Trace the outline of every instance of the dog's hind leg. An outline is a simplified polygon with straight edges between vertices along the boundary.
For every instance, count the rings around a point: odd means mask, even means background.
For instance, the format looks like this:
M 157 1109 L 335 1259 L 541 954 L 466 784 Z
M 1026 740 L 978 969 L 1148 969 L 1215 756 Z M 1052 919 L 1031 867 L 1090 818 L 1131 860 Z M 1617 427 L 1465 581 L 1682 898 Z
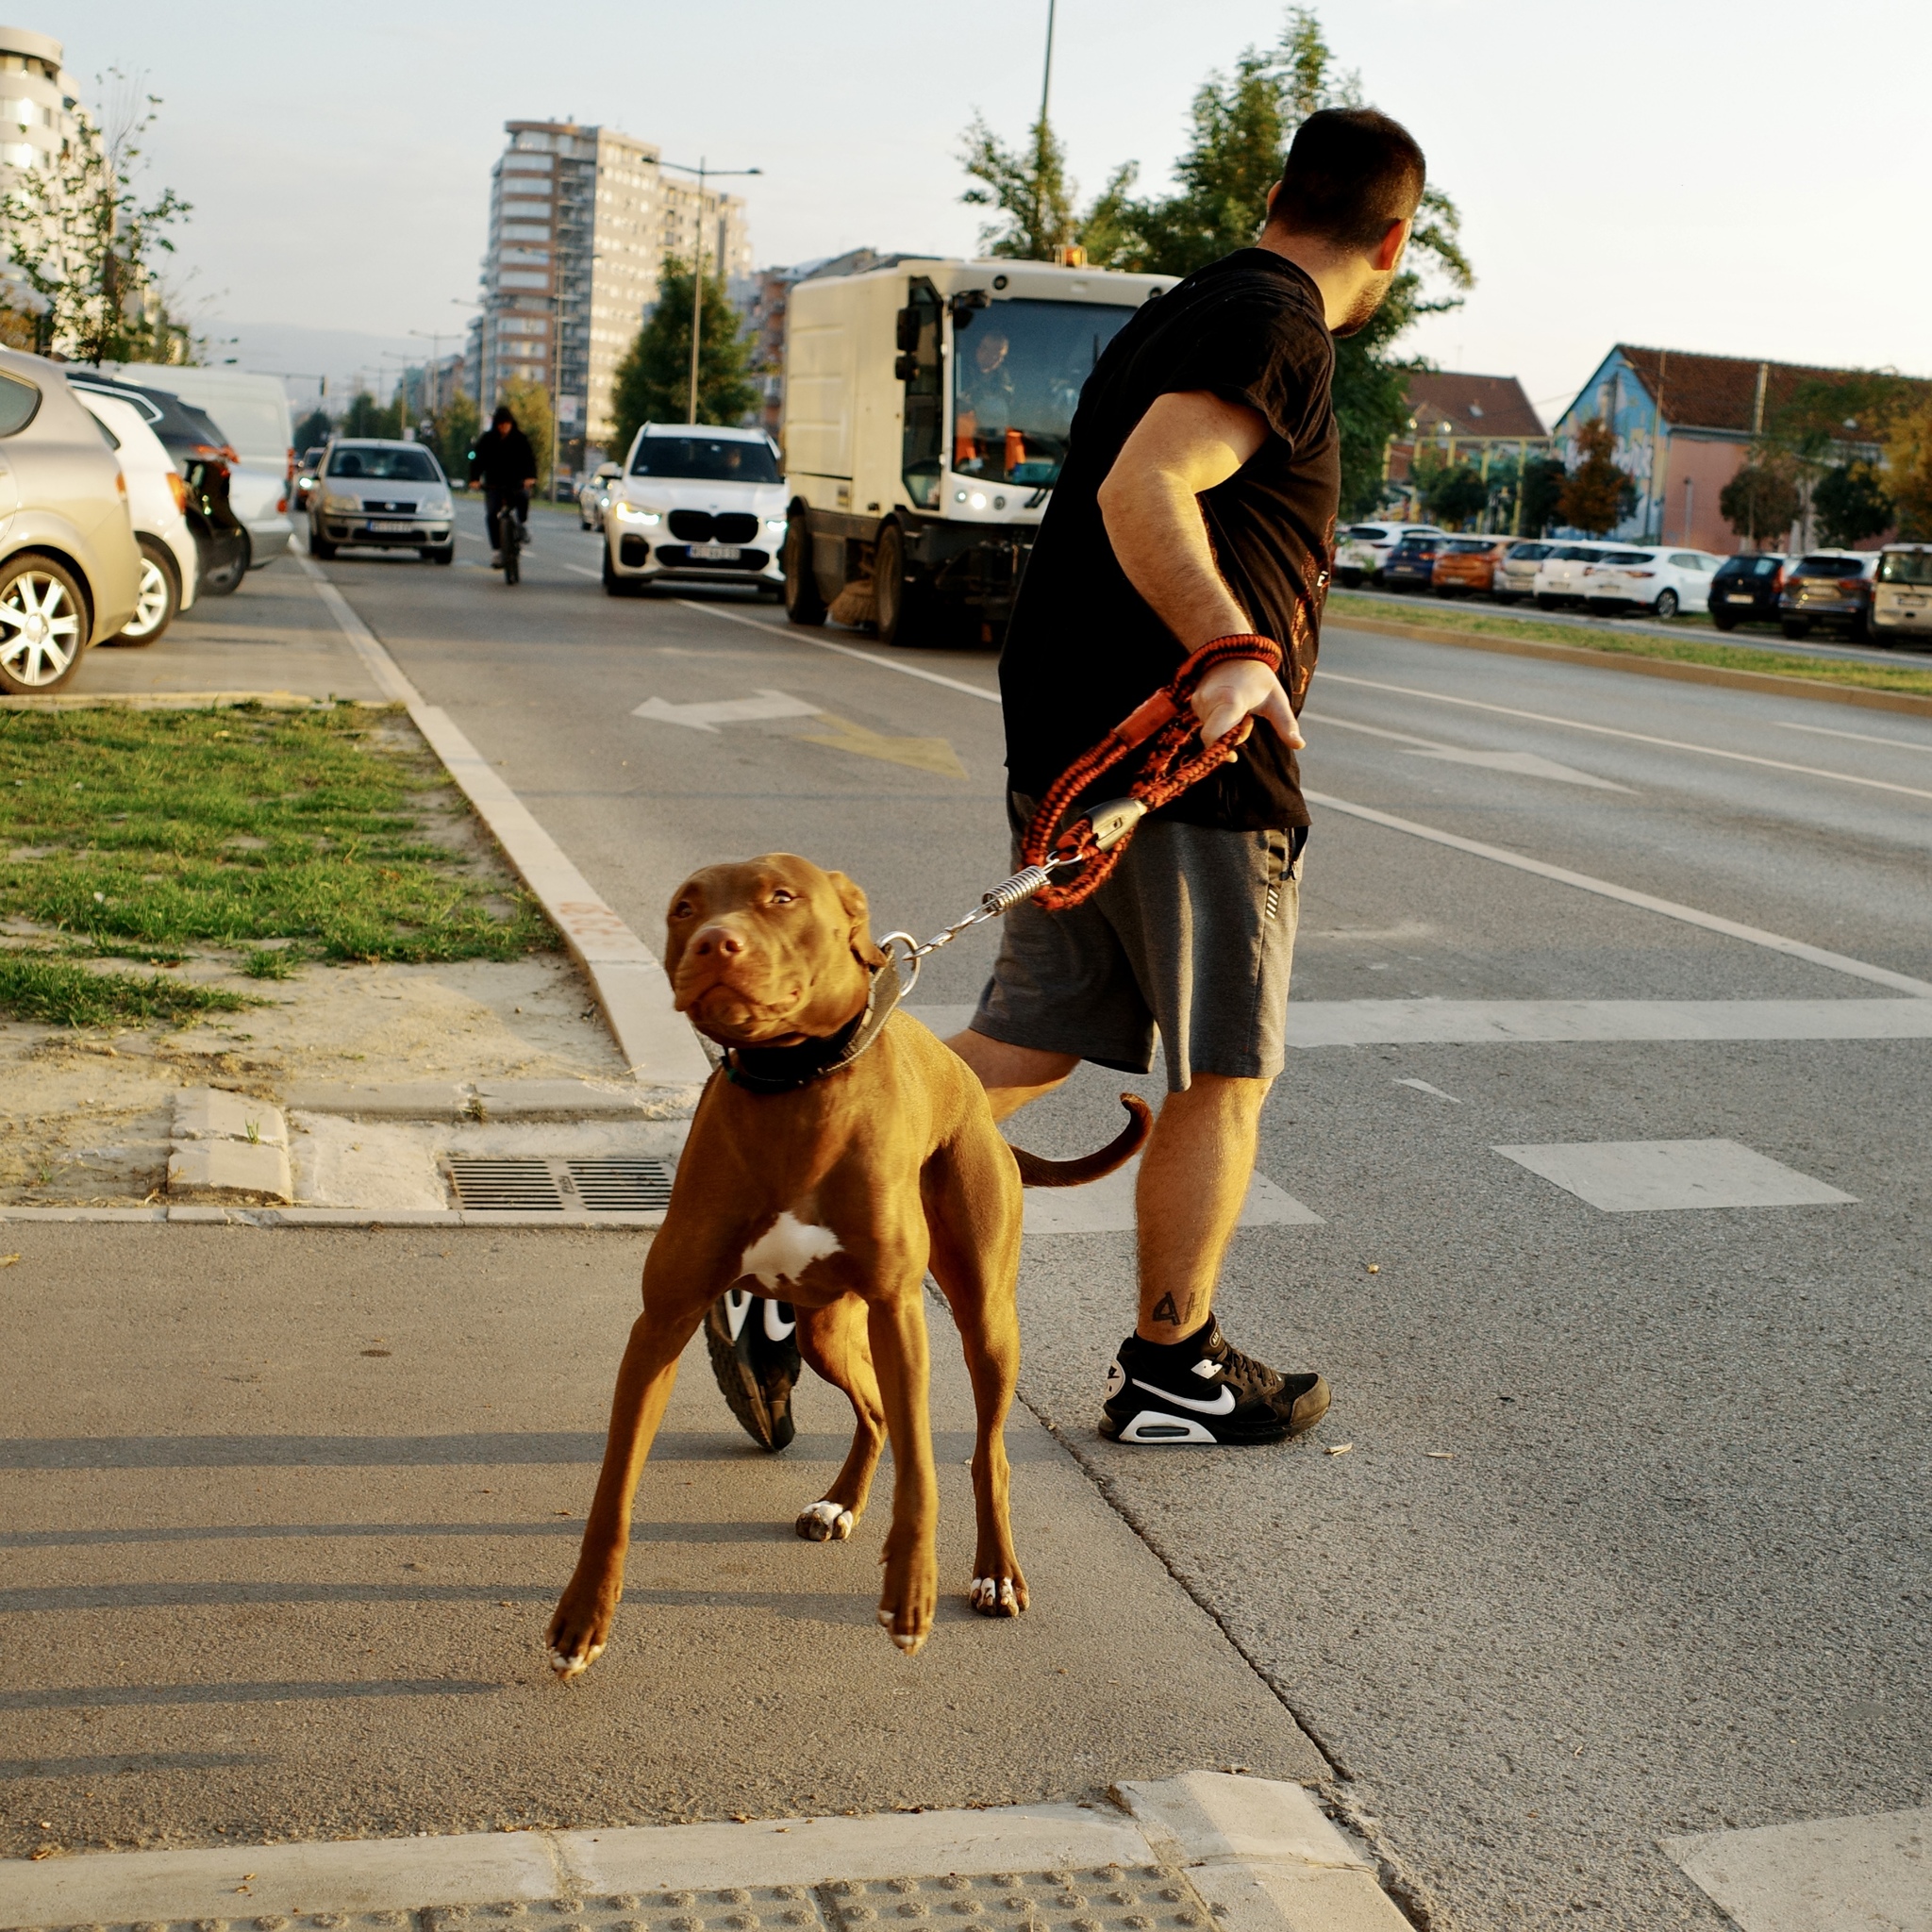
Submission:
M 1015 1554 L 1009 1514 L 1009 1468 L 1003 1429 L 1014 1397 L 1021 1354 L 1016 1292 L 1023 1200 L 1014 1166 L 1003 1141 L 990 1131 L 966 1134 L 936 1156 L 925 1172 L 924 1190 L 931 1244 L 930 1269 L 950 1305 L 974 1389 L 977 1427 L 972 1466 L 977 1535 L 970 1604 L 983 1615 L 1012 1618 L 1026 1608 L 1029 1592 Z
M 885 1441 L 884 1407 L 869 1347 L 865 1305 L 858 1295 L 847 1293 L 822 1309 L 797 1308 L 797 1341 L 805 1360 L 823 1378 L 842 1391 L 852 1405 L 856 1421 L 855 1436 L 844 1465 L 823 1499 L 808 1507 L 795 1521 L 798 1535 L 811 1541 L 847 1540 L 862 1516 Z

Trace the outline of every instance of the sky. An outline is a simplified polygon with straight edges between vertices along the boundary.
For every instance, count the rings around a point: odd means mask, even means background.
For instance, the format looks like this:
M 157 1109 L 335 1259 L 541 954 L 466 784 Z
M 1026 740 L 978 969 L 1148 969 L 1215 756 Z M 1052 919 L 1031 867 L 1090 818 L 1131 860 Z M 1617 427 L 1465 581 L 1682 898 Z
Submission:
M 175 279 L 190 315 L 250 366 L 394 369 L 376 351 L 421 352 L 465 326 L 485 239 L 489 174 L 508 118 L 564 118 L 616 126 L 660 145 L 666 158 L 763 170 L 745 188 L 755 258 L 779 264 L 856 247 L 972 254 L 980 215 L 960 203 L 959 135 L 975 111 L 1015 140 L 1037 113 L 1047 0 L 983 0 L 929 8 L 895 0 L 741 0 L 731 10 L 637 0 L 620 9 L 475 0 L 394 18 L 223 4 L 44 3 L 13 19 L 60 39 L 85 100 L 110 68 L 138 76 L 163 103 L 145 146 L 150 175 L 194 204 L 178 238 Z M 1923 241 L 1932 10 L 1924 1 L 1629 0 L 1614 10 L 1529 0 L 1328 0 L 1316 8 L 1341 68 L 1358 73 L 1366 100 L 1405 121 L 1428 153 L 1432 179 L 1457 199 L 1478 283 L 1458 310 L 1423 323 L 1403 345 L 1446 369 L 1515 375 L 1552 422 L 1614 342 L 1932 375 L 1932 252 Z M 1143 190 L 1165 188 L 1201 79 L 1281 30 L 1278 0 L 1058 0 L 1051 112 L 1087 194 L 1123 159 L 1139 160 Z

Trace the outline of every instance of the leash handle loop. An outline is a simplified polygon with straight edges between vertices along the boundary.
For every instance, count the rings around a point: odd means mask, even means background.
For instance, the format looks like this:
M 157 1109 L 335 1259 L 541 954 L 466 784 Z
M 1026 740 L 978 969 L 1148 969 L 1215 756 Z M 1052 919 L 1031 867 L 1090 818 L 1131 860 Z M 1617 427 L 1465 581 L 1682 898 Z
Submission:
M 1187 657 L 1169 684 L 1149 697 L 1060 775 L 1036 808 L 1023 843 L 1023 857 L 1029 868 L 1060 869 L 1079 861 L 1080 876 L 1066 884 L 1044 884 L 1032 894 L 1044 910 L 1057 911 L 1083 902 L 1108 877 L 1131 839 L 1135 822 L 1234 758 L 1247 720 L 1188 758 L 1188 746 L 1200 741 L 1191 700 L 1204 675 L 1223 663 L 1239 659 L 1258 660 L 1278 675 L 1285 658 L 1281 645 L 1268 637 L 1251 633 L 1217 638 Z M 1105 773 L 1152 739 L 1141 774 L 1130 785 L 1129 800 L 1141 808 L 1124 827 L 1109 822 L 1105 838 L 1096 833 L 1093 813 L 1085 814 L 1056 838 L 1061 819 L 1072 802 Z

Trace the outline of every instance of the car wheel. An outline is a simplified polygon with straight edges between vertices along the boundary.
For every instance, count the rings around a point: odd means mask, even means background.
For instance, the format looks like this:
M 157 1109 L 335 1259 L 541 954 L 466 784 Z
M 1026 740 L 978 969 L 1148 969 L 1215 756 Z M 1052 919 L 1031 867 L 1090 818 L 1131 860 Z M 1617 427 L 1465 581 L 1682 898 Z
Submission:
M 1679 613 L 1679 598 L 1674 591 L 1666 589 L 1659 593 L 1652 607 L 1653 611 L 1658 618 L 1673 619 Z
M 1337 579 L 1341 587 L 1346 589 L 1357 589 L 1362 581 L 1362 573 L 1358 570 L 1343 569 L 1337 572 Z
M 882 642 L 901 646 L 914 646 L 934 641 L 936 601 L 929 582 L 920 576 L 908 577 L 904 528 L 895 522 L 889 522 L 880 532 L 875 548 L 873 576 L 877 634 Z
M 829 608 L 821 595 L 812 567 L 810 532 L 805 516 L 795 513 L 789 518 L 783 554 L 784 571 L 784 605 L 791 623 L 804 626 L 824 625 Z
M 431 546 L 423 550 L 421 554 L 427 560 L 435 564 L 447 566 L 453 563 L 456 552 L 456 546 L 453 539 L 449 543 L 439 546 Z
M 1808 620 L 1787 618 L 1781 621 L 1780 628 L 1785 639 L 1789 641 L 1800 641 L 1809 636 L 1812 626 Z
M 1713 627 L 1720 632 L 1728 633 L 1738 628 L 1739 620 L 1727 614 L 1712 613 Z
M 87 608 L 75 578 L 64 568 L 51 559 L 30 553 L 11 558 L 0 572 L 0 691 L 9 694 L 29 694 L 56 691 L 72 679 L 87 644 Z
M 142 562 L 136 615 L 111 642 L 142 647 L 153 643 L 166 631 L 179 608 L 179 590 L 174 559 L 163 544 L 149 536 L 138 539 Z
M 613 564 L 608 539 L 602 547 L 602 583 L 608 596 L 626 597 L 636 594 L 642 587 L 634 580 L 626 579 L 618 575 Z
M 337 545 L 311 534 L 308 546 L 310 557 L 318 560 L 330 560 L 335 557 Z
M 1539 609 L 1549 611 L 1558 608 L 1561 600 L 1556 596 L 1544 593 L 1537 593 L 1534 598 L 1534 603 Z

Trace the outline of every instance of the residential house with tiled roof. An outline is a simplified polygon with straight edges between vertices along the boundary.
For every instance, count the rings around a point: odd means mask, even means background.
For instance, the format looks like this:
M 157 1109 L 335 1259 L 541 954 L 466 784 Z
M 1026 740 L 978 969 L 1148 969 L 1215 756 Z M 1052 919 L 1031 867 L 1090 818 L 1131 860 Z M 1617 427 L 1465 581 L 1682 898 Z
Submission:
M 1402 489 L 1410 477 L 1418 449 L 1432 445 L 1448 464 L 1468 463 L 1487 475 L 1491 460 L 1499 451 L 1517 462 L 1546 448 L 1549 434 L 1516 377 L 1446 372 L 1418 372 L 1408 376 L 1407 430 L 1391 440 L 1386 454 L 1385 475 L 1388 482 Z
M 1680 543 L 1723 555 L 1744 546 L 1719 511 L 1721 492 L 1746 460 L 1755 440 L 1802 391 L 1817 383 L 1857 380 L 1858 372 L 1618 344 L 1610 351 L 1554 427 L 1558 453 L 1568 466 L 1578 460 L 1577 433 L 1585 423 L 1600 417 L 1613 428 L 1616 461 L 1637 487 L 1637 506 L 1613 534 L 1627 541 Z M 1809 538 L 1798 528 L 1774 547 L 1799 547 Z M 1847 424 L 1848 446 L 1857 448 L 1857 424 Z

